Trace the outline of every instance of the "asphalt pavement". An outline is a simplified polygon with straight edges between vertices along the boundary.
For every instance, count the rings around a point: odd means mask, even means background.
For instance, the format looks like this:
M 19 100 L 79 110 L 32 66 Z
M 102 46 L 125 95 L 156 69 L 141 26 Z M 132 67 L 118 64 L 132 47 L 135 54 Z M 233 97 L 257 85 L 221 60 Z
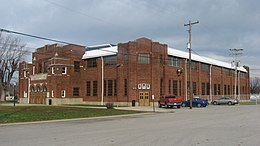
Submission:
M 119 146 L 123 145 L 130 146 L 172 146 L 176 145 L 185 146 L 206 146 L 210 145 L 217 146 L 258 146 L 260 143 L 260 115 L 259 117 L 260 105 L 215 106 L 211 105 L 205 108 L 193 108 L 191 111 L 189 108 L 173 109 L 158 109 L 158 112 L 142 115 L 138 115 L 92 119 L 87 119 L 67 121 L 19 125 L 0 126 L 0 145 L 7 146 L 12 146 L 16 145 L 25 146 L 39 146 L 43 145 L 54 146 L 58 145 L 63 146 L 80 145 L 84 146 L 88 145 L 93 146 Z M 153 111 L 152 107 L 124 107 L 127 108 L 137 110 L 141 108 L 148 111 Z

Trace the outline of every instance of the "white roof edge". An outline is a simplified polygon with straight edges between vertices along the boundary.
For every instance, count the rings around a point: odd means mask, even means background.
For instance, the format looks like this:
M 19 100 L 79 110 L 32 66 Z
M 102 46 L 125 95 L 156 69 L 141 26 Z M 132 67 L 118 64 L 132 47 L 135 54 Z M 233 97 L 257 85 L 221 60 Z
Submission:
M 99 57 L 104 56 L 116 55 L 118 53 L 118 49 L 117 46 L 111 46 L 113 47 L 109 47 L 95 50 L 85 51 L 85 53 L 82 58 L 82 59 L 86 59 Z
M 210 58 L 202 56 L 196 55 L 197 54 L 192 54 L 191 58 L 192 60 L 208 64 L 222 67 L 235 70 L 235 67 L 232 67 L 231 63 L 229 63 L 225 62 Z M 168 55 L 170 55 L 182 58 L 188 59 L 189 57 L 189 53 L 187 52 L 182 51 L 177 49 L 169 48 L 168 46 Z M 238 67 L 237 69 L 240 71 L 247 72 L 247 70 L 243 67 Z
M 86 51 L 84 55 L 83 54 L 82 59 L 96 58 L 96 57 L 116 55 L 118 52 L 118 46 L 111 46 L 113 47 L 109 47 L 95 50 Z M 196 54 L 192 54 L 192 60 L 204 63 L 211 65 L 219 66 L 222 67 L 234 70 L 235 68 L 231 66 L 231 63 L 229 63 L 221 61 L 206 57 L 197 55 Z M 188 59 L 189 57 L 189 56 L 188 52 L 185 52 L 177 49 L 169 48 L 168 46 L 168 55 L 176 56 L 176 57 Z M 243 72 L 247 72 L 247 70 L 243 67 L 238 67 L 238 70 Z

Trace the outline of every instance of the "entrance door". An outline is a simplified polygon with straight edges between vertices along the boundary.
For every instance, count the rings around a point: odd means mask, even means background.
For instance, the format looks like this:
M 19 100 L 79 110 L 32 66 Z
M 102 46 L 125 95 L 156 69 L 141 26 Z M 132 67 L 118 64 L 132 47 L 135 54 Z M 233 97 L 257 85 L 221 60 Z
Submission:
M 150 105 L 149 98 L 149 92 L 139 92 L 139 106 L 149 106 Z

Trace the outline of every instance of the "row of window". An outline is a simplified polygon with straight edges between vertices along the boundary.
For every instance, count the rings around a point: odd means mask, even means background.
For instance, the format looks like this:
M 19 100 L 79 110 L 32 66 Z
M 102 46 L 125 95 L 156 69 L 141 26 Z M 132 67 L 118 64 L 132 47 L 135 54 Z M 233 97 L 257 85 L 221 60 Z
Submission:
M 104 80 L 104 91 L 103 95 L 106 96 L 117 96 L 117 80 Z M 86 81 L 86 96 L 98 96 L 98 83 L 95 79 L 95 81 Z M 128 92 L 127 87 L 128 89 L 127 80 L 126 78 L 124 81 L 124 96 L 127 96 Z M 75 88 L 77 89 L 73 89 L 73 96 L 79 96 L 79 88 Z M 75 90 L 75 95 L 74 93 Z
M 169 80 L 168 83 L 168 94 L 173 94 L 179 96 L 181 96 L 182 86 L 181 81 L 175 80 Z M 218 95 L 222 94 L 226 95 L 230 95 L 232 90 L 234 93 L 234 86 L 232 87 L 229 85 L 224 85 L 224 89 L 223 92 L 225 93 L 221 93 L 221 85 L 219 84 L 214 84 L 213 87 L 213 95 Z M 210 95 L 210 83 L 201 82 L 201 95 Z M 198 95 L 197 90 L 197 84 L 196 82 L 192 82 L 192 89 L 193 95 Z M 161 79 L 160 86 L 160 95 L 163 95 L 164 91 L 163 93 L 164 86 L 163 88 L 163 79 Z M 246 93 L 246 89 L 245 86 L 242 86 L 241 90 L 241 94 L 242 94 Z M 189 86 L 190 82 L 188 80 L 187 84 L 187 88 L 189 94 Z M 238 94 L 238 86 L 236 89 Z
M 31 92 L 47 92 L 47 87 L 45 86 L 42 87 L 42 90 L 40 86 L 36 86 L 36 88 L 33 86 L 31 86 Z
M 169 80 L 168 83 L 169 81 L 168 86 L 168 93 L 171 94 L 178 96 L 179 96 L 183 95 L 181 94 L 182 88 L 181 80 L 177 81 L 179 80 Z

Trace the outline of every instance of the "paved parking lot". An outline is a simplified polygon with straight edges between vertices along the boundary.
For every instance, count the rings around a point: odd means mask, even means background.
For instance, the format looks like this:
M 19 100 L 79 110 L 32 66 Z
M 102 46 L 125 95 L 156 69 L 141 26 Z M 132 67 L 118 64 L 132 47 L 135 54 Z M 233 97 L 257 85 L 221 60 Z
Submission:
M 102 119 L 82 120 L 36 124 L 5 126 L 0 126 L 0 139 L 1 145 L 9 146 L 14 145 L 67 145 L 89 145 L 98 146 L 109 145 L 150 146 L 172 145 L 195 146 L 206 146 L 211 145 L 220 146 L 258 146 L 260 143 L 260 105 L 256 105 L 212 106 L 212 105 L 205 108 L 193 108 L 191 111 L 189 108 L 173 109 L 160 109 L 164 112 L 159 112 L 154 114 L 142 115 L 125 117 L 107 118 Z M 139 108 L 148 109 L 147 107 L 137 107 Z

